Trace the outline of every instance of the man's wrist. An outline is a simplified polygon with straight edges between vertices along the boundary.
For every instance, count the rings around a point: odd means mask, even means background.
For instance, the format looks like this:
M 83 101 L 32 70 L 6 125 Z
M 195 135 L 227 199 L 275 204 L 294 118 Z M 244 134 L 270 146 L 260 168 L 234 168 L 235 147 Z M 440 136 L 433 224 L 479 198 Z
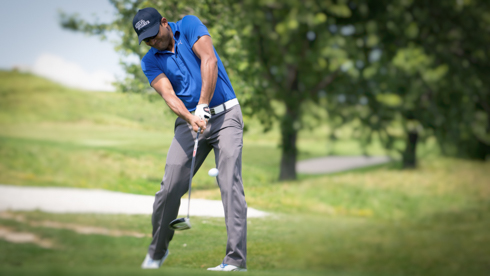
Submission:
M 202 104 L 206 104 L 209 105 L 211 99 L 208 97 L 204 95 L 207 94 L 203 91 L 201 91 L 201 95 L 199 99 L 198 105 Z
M 195 115 L 190 112 L 186 112 L 184 115 L 184 118 L 183 119 L 189 123 L 191 122 L 191 118 L 195 116 Z

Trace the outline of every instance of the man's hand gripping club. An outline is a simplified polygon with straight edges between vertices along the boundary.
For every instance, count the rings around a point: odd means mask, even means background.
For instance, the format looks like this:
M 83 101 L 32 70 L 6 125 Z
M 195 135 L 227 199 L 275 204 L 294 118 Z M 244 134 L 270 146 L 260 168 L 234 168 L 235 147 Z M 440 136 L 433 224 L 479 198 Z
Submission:
M 207 104 L 198 104 L 195 111 L 195 116 L 199 117 L 200 119 L 208 121 L 211 117 L 210 109 L 209 108 Z
M 187 121 L 192 127 L 195 132 L 198 132 L 199 128 L 201 131 L 200 133 L 202 134 L 206 128 L 206 125 L 207 121 L 205 120 L 203 120 L 199 117 L 195 115 L 189 114 L 191 115 L 187 117 Z
M 211 115 L 210 110 L 207 104 L 198 104 L 195 111 L 195 115 L 190 118 L 189 122 L 193 128 L 193 130 L 197 132 L 200 127 L 201 129 L 201 133 L 203 133 L 206 127 L 206 124 L 211 117 Z

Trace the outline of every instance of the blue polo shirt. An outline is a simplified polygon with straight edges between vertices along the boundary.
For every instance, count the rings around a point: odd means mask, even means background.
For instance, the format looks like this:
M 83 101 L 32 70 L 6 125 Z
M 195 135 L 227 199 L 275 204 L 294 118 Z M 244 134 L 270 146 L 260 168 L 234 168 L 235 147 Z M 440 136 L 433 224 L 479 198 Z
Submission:
M 192 48 L 199 38 L 206 35 L 210 35 L 205 25 L 195 16 L 187 15 L 181 20 L 175 23 L 169 22 L 175 39 L 174 53 L 170 51 L 160 51 L 152 47 L 143 58 L 141 62 L 141 66 L 150 84 L 159 75 L 163 73 L 167 76 L 171 83 L 176 94 L 182 101 L 189 111 L 194 111 L 200 98 L 202 82 L 200 65 L 201 61 L 192 50 Z M 236 97 L 230 81 L 220 58 L 215 49 L 214 51 L 218 61 L 218 75 L 215 89 L 212 100 L 209 105 L 211 107 L 221 104 Z

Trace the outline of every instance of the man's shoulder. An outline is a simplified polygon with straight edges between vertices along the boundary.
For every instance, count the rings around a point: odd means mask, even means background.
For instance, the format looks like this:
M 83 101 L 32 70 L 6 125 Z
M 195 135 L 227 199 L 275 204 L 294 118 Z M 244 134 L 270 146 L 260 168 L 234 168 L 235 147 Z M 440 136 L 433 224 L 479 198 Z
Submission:
M 142 61 L 148 62 L 148 61 L 156 59 L 155 58 L 155 50 L 154 48 L 150 48 L 147 53 L 143 56 Z
M 181 20 L 181 21 L 186 20 L 186 21 L 191 20 L 200 20 L 197 16 L 193 15 L 185 15 Z
M 154 48 L 150 48 L 150 49 L 143 57 L 141 61 L 141 66 L 144 71 L 149 65 L 150 67 L 150 68 L 156 65 L 156 57 L 154 53 L 155 49 Z
M 180 23 L 181 26 L 186 26 L 196 24 L 202 24 L 201 20 L 196 16 L 194 15 L 187 15 L 183 17 L 178 23 Z

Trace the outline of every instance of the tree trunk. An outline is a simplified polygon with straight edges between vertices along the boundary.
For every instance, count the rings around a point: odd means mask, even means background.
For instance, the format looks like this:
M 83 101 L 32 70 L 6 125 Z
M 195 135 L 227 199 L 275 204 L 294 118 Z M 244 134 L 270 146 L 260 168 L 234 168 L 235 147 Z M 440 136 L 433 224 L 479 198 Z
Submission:
M 412 169 L 416 168 L 417 163 L 416 156 L 416 149 L 418 138 L 418 132 L 415 130 L 411 130 L 410 132 L 409 130 L 407 137 L 407 141 L 405 150 L 403 154 L 403 168 L 406 169 Z
M 281 125 L 282 153 L 280 171 L 279 180 L 296 180 L 296 167 L 297 149 L 296 144 L 298 131 L 295 127 L 295 123 L 298 119 L 298 113 L 290 108 L 286 108 L 286 112 L 285 116 L 281 119 Z

